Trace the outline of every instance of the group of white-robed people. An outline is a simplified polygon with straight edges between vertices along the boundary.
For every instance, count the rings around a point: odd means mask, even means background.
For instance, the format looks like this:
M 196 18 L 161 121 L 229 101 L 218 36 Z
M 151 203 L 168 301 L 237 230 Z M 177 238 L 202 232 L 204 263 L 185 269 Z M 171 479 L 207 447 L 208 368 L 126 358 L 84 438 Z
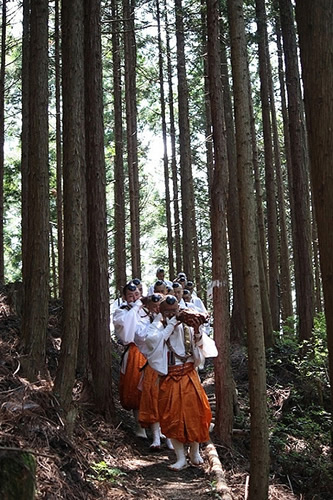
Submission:
M 147 437 L 146 429 L 150 427 L 153 441 L 149 448 L 155 450 L 161 448 L 161 436 L 166 438 L 166 445 L 176 453 L 176 462 L 168 467 L 173 470 L 180 470 L 188 466 L 185 446 L 189 448 L 189 461 L 196 466 L 204 462 L 200 454 L 199 444 L 209 441 L 209 431 L 212 415 L 207 396 L 201 384 L 197 369 L 204 366 L 205 358 L 216 357 L 218 353 L 213 339 L 207 334 L 209 330 L 207 312 L 202 302 L 193 290 L 193 283 L 188 282 L 185 273 L 179 273 L 173 282 L 164 279 L 164 268 L 158 268 L 156 273 L 157 281 L 149 288 L 147 296 L 142 296 L 142 285 L 139 279 L 133 279 L 123 287 L 123 302 L 113 312 L 114 333 L 125 348 L 121 363 L 119 385 L 119 396 L 121 404 L 126 410 L 132 410 L 136 421 L 136 436 Z M 198 299 L 196 307 L 193 297 Z

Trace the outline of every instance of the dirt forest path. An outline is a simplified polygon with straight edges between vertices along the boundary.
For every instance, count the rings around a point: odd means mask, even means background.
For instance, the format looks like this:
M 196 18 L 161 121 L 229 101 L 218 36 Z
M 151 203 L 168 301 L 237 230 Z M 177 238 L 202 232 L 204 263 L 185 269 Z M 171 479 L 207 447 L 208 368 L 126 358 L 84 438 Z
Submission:
M 120 482 L 123 493 L 119 492 L 119 497 L 112 496 L 117 499 L 144 498 L 151 500 L 179 500 L 211 499 L 215 498 L 228 500 L 232 498 L 228 493 L 224 480 L 220 462 L 213 444 L 201 445 L 201 453 L 204 459 L 203 465 L 197 466 L 189 465 L 186 469 L 176 472 L 168 469 L 168 465 L 175 461 L 175 453 L 167 448 L 163 439 L 160 450 L 152 452 L 149 448 L 151 442 L 150 431 L 147 431 L 148 439 L 137 438 L 134 433 L 135 424 L 131 412 L 127 412 L 118 405 L 118 415 L 120 419 L 119 427 L 126 436 L 127 451 L 119 455 L 121 469 L 126 475 L 122 477 Z M 214 389 L 212 377 L 208 377 L 204 382 L 204 386 L 210 400 Z M 127 496 L 124 496 L 125 491 Z
M 129 496 L 124 498 L 144 498 L 153 500 L 158 499 L 193 499 L 197 498 L 204 499 L 212 499 L 212 481 L 208 472 L 208 465 L 206 456 L 204 466 L 191 466 L 179 472 L 170 471 L 166 466 L 174 460 L 174 453 L 166 448 L 165 444 L 162 444 L 160 451 L 156 451 L 152 453 L 149 449 L 150 440 L 145 440 L 129 435 L 129 443 L 133 452 L 132 456 L 121 458 L 122 466 L 122 470 L 127 470 L 126 474 L 121 481 L 122 487 Z

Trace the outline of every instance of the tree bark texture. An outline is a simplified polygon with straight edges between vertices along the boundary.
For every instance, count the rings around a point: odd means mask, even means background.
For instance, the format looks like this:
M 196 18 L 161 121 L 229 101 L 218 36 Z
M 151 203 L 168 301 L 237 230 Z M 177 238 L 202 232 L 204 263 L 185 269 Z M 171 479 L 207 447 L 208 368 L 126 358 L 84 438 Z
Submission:
M 268 258 L 269 268 L 269 296 L 272 321 L 272 326 L 275 331 L 279 331 L 279 311 L 278 288 L 279 277 L 278 266 L 277 212 L 276 201 L 276 185 L 273 161 L 273 151 L 269 93 L 268 70 L 269 61 L 267 57 L 266 44 L 266 26 L 267 20 L 264 0 L 256 0 L 256 13 L 259 63 L 260 87 L 261 103 L 263 127 L 264 147 L 265 173 L 266 203 L 267 210 L 266 214 L 267 222 Z
M 267 38 L 267 30 L 265 30 L 266 45 L 266 54 L 269 90 L 270 110 L 271 114 L 273 138 L 274 150 L 274 158 L 277 192 L 278 219 L 279 245 L 279 253 L 278 257 L 280 278 L 278 285 L 278 291 L 279 309 L 282 321 L 293 315 L 291 282 L 290 259 L 286 211 L 285 192 L 285 185 L 283 177 L 283 173 L 281 163 L 281 150 L 279 140 L 278 124 L 277 120 L 276 111 L 274 89 L 271 64 L 270 59 L 269 46 Z
M 229 175 L 228 202 L 227 213 L 228 232 L 232 278 L 232 307 L 230 331 L 231 341 L 242 342 L 244 338 L 245 324 L 244 280 L 241 247 L 241 235 L 238 184 L 237 169 L 237 159 L 235 137 L 235 130 L 233 114 L 233 110 L 229 80 L 227 56 L 225 43 L 221 41 L 221 55 L 224 110 L 226 129 L 227 151 Z
M 255 128 L 254 123 L 254 116 L 252 100 L 250 98 L 250 121 L 252 141 L 253 161 L 255 183 L 256 197 L 257 222 L 258 226 L 257 238 L 258 240 L 258 256 L 260 292 L 263 323 L 265 344 L 266 348 L 274 345 L 273 328 L 270 306 L 268 288 L 267 256 L 266 255 L 266 241 L 263 204 L 262 199 L 262 193 L 258 161 L 258 154 Z M 249 95 L 251 95 L 251 87 L 249 81 Z
M 171 277 L 175 275 L 174 265 L 173 244 L 172 224 L 171 213 L 171 204 L 169 180 L 169 167 L 167 145 L 166 107 L 164 85 L 163 51 L 161 32 L 161 17 L 159 0 L 156 0 L 156 11 L 158 31 L 158 43 L 159 59 L 158 57 L 159 73 L 160 101 L 161 109 L 162 132 L 163 144 L 163 160 L 164 172 L 165 194 L 165 209 L 167 225 L 167 240 L 168 252 L 169 274 Z
M 62 50 L 63 120 L 64 141 L 63 145 L 64 159 L 64 258 L 63 329 L 60 358 L 54 388 L 63 409 L 68 413 L 72 400 L 72 392 L 75 380 L 80 326 L 81 258 L 82 240 L 81 236 L 82 226 L 82 171 L 85 172 L 84 98 L 84 7 L 83 0 L 62 0 Z
M 27 204 L 28 215 L 26 261 L 26 265 L 24 281 L 24 298 L 25 296 L 22 330 L 25 356 L 22 360 L 22 366 L 26 377 L 33 381 L 40 372 L 47 377 L 45 361 L 46 336 L 48 320 L 49 286 L 49 183 L 48 160 L 48 0 L 31 0 L 30 35 L 29 55 L 30 59 L 29 72 L 29 135 L 28 158 L 28 181 Z
M 7 4 L 6 0 L 3 0 L 2 5 L 2 19 L 1 42 L 1 53 L 0 76 L 0 284 L 4 284 L 5 277 L 4 260 L 4 186 L 4 157 L 5 125 L 5 76 L 6 54 L 6 48 Z
M 132 272 L 133 277 L 141 278 L 140 241 L 139 202 L 139 180 L 138 163 L 137 140 L 137 114 L 136 91 L 136 45 L 134 23 L 134 18 L 135 12 L 134 5 L 134 1 L 128 0 L 123 0 L 124 36 L 125 77 L 126 124 L 127 126 L 127 154 L 129 185 L 130 207 L 131 241 L 131 250 Z
M 122 83 L 121 66 L 120 43 L 119 39 L 120 35 L 120 23 L 118 9 L 118 4 L 116 0 L 112 0 L 111 6 L 112 22 L 112 45 L 113 75 L 114 120 L 115 153 L 114 164 L 114 178 L 115 182 L 114 193 L 115 200 L 114 215 L 115 219 L 114 224 L 115 231 L 114 238 L 114 248 L 115 278 L 117 295 L 121 296 L 123 288 L 126 282 L 126 251 L 125 228 L 125 205 L 124 182 L 123 139 L 122 108 Z
M 179 202 L 179 191 L 178 174 L 176 154 L 176 132 L 175 127 L 174 104 L 172 77 L 172 68 L 169 27 L 167 14 L 166 1 L 164 0 L 164 17 L 166 40 L 167 75 L 168 85 L 169 115 L 170 125 L 171 161 L 172 182 L 173 190 L 173 204 L 174 224 L 175 258 L 175 262 L 176 272 L 180 272 L 183 268 L 182 250 L 181 243 L 181 230 Z M 169 276 L 173 278 L 171 271 L 169 267 Z
M 177 58 L 178 92 L 179 136 L 180 165 L 181 183 L 182 206 L 183 254 L 183 270 L 189 278 L 193 278 L 193 265 L 194 259 L 193 244 L 195 228 L 194 203 L 193 194 L 193 183 L 191 157 L 190 127 L 189 120 L 188 89 L 186 72 L 185 51 L 183 9 L 181 0 L 175 0 L 176 24 Z
M 62 142 L 61 113 L 61 101 L 60 58 L 60 31 L 59 4 L 59 0 L 56 0 L 55 5 L 55 74 L 56 124 L 56 187 L 57 225 L 57 237 L 58 259 L 58 293 L 61 298 L 63 295 L 64 268 L 63 227 L 63 181 L 62 158 Z
M 314 291 L 312 263 L 311 240 L 311 219 L 309 193 L 308 159 L 307 155 L 303 111 L 298 64 L 296 37 L 292 4 L 290 0 L 279 0 L 286 72 L 286 78 L 288 101 L 289 132 L 290 136 L 292 169 L 292 178 L 293 188 L 292 192 L 294 213 L 293 213 L 295 233 L 294 250 L 295 279 L 297 312 L 299 320 L 299 340 L 308 340 L 312 337 L 313 319 L 313 295 Z
M 89 322 L 89 355 L 92 374 L 92 387 L 97 408 L 107 419 L 113 420 L 115 413 L 112 391 L 110 320 L 108 269 L 108 250 L 106 216 L 106 186 L 104 146 L 103 102 L 102 85 L 101 31 L 100 8 L 100 0 L 84 0 L 85 12 L 85 105 L 87 189 L 88 258 Z
M 296 2 L 296 11 L 299 34 L 306 117 L 308 132 L 312 185 L 318 234 L 324 299 L 329 357 L 329 365 L 331 388 L 331 401 L 333 401 L 333 264 L 332 256 L 333 240 L 333 175 L 332 162 L 333 140 L 333 51 L 332 47 L 333 31 L 333 3 L 328 0 L 321 0 L 317 2 L 304 0 Z
M 227 211 L 228 189 L 228 172 L 226 134 L 224 116 L 223 95 L 221 73 L 219 18 L 219 5 L 218 0 L 207 0 L 207 34 L 208 72 L 213 134 L 214 156 L 214 166 L 211 190 L 211 223 L 212 245 L 212 271 L 214 318 L 214 338 L 220 355 L 215 360 L 215 377 L 216 411 L 215 431 L 220 439 L 227 445 L 231 447 L 233 420 L 233 387 L 230 360 L 230 331 L 227 250 Z
M 256 211 L 255 200 L 253 194 L 253 160 L 250 115 L 250 102 L 247 55 L 242 0 L 228 0 L 227 4 L 230 29 L 232 68 L 234 90 L 237 157 L 237 167 L 239 184 L 244 278 L 249 364 L 249 386 L 251 421 L 250 464 L 250 475 L 249 500 L 266 500 L 268 496 L 269 456 L 266 393 L 265 351 L 259 280 Z
M 283 58 L 281 26 L 279 14 L 275 16 L 275 21 L 276 39 L 277 43 L 278 69 L 280 89 L 281 110 L 283 122 L 284 151 L 285 157 L 285 165 L 284 169 L 286 173 L 288 184 L 288 195 L 287 199 L 289 206 L 289 211 L 294 214 L 294 209 L 293 190 L 291 151 L 289 130 L 287 105 L 285 83 L 285 75 L 283 62 Z M 283 291 L 283 283 L 281 283 L 281 299 L 282 319 L 285 320 L 294 314 L 293 304 L 285 304 L 285 301 L 282 295 Z M 291 229 L 292 236 L 288 238 L 288 247 L 295 247 L 296 238 L 295 233 L 295 223 L 293 217 L 291 216 L 289 225 Z M 278 0 L 275 0 L 276 10 L 278 10 Z M 289 240 L 292 240 L 293 245 L 289 245 Z M 292 274 L 294 270 L 293 266 L 290 270 Z M 281 266 L 281 274 L 283 280 L 282 270 Z M 291 259 L 290 263 L 293 263 L 293 259 Z M 280 256 L 282 260 L 282 252 Z
M 26 272 L 27 258 L 28 212 L 27 206 L 28 200 L 28 165 L 29 131 L 29 66 L 30 10 L 30 0 L 23 0 L 22 44 L 22 98 L 22 118 L 21 141 L 21 216 L 22 238 L 21 246 L 22 252 L 22 278 L 24 283 Z

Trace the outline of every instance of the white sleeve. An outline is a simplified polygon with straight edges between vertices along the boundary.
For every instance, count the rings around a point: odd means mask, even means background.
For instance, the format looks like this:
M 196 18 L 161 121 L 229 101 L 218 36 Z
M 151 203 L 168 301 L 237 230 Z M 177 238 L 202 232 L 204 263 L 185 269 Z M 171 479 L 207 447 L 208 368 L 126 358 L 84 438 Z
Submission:
M 216 346 L 215 341 L 204 332 L 203 329 L 204 325 L 201 325 L 200 330 L 202 333 L 201 345 L 200 346 L 204 355 L 205 358 L 216 357 L 218 356 L 218 352 Z
M 195 297 L 192 299 L 195 306 L 198 311 L 203 313 L 206 314 L 207 314 L 207 310 L 204 304 L 200 298 L 199 297 Z
M 138 322 L 139 318 L 138 314 L 142 304 L 141 301 L 136 301 L 132 308 L 129 310 L 121 308 L 116 309 L 113 315 L 113 321 L 115 333 L 121 342 L 125 345 L 134 342 L 134 337 Z
M 150 325 L 151 324 L 148 316 L 141 318 L 137 326 L 136 333 L 135 331 L 134 341 L 137 346 L 141 352 L 146 358 L 147 356 L 147 348 L 145 340 L 147 335 L 147 331 Z
M 149 365 L 161 375 L 166 375 L 168 372 L 167 354 L 168 350 L 165 342 L 169 337 L 173 331 L 177 322 L 177 318 L 172 318 L 168 323 L 166 327 L 164 327 L 161 321 L 162 317 L 160 313 L 147 329 L 147 333 L 145 341 L 147 349 L 147 358 Z

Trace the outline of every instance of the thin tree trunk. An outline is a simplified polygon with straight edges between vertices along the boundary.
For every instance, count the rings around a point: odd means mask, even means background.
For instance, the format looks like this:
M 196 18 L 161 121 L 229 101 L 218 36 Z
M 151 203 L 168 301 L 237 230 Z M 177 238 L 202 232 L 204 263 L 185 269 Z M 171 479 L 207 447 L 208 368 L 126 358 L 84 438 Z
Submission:
M 321 283 L 320 264 L 320 260 L 318 239 L 318 235 L 317 226 L 314 207 L 313 209 L 314 215 L 313 219 L 312 230 L 312 238 L 313 258 L 314 262 L 315 284 L 315 311 L 317 314 L 323 312 L 322 303 L 322 288 Z
M 86 168 L 85 162 L 81 171 L 81 199 L 82 211 L 81 218 L 82 222 L 81 239 L 81 271 L 80 318 L 80 331 L 78 351 L 77 369 L 77 373 L 83 378 L 84 382 L 91 382 L 92 378 L 89 363 L 89 341 L 88 337 L 89 333 L 89 287 L 88 264 L 88 239 L 87 204 Z
M 62 79 L 63 91 L 64 171 L 64 264 L 65 269 L 63 295 L 64 300 L 63 321 L 63 330 L 60 357 L 54 387 L 54 391 L 66 415 L 70 408 L 72 400 L 72 392 L 75 380 L 80 326 L 81 259 L 82 204 L 81 189 L 81 181 L 85 160 L 84 109 L 84 7 L 83 0 L 62 0 L 62 56 L 63 64 Z
M 126 252 L 125 229 L 125 206 L 124 183 L 123 141 L 122 108 L 122 89 L 121 66 L 121 60 L 119 39 L 120 25 L 117 0 L 112 0 L 111 6 L 112 22 L 112 44 L 113 74 L 114 119 L 115 154 L 114 165 L 114 171 L 115 187 L 114 189 L 115 203 L 114 215 L 115 219 L 114 225 L 115 229 L 114 244 L 115 278 L 117 295 L 121 296 L 123 287 L 126 282 Z
M 240 342 L 244 339 L 245 325 L 244 284 L 242 259 L 240 218 L 238 184 L 237 173 L 237 163 L 233 111 L 229 81 L 228 66 L 225 43 L 221 42 L 221 49 L 222 77 L 224 100 L 224 108 L 226 127 L 227 149 L 228 158 L 229 178 L 228 208 L 227 212 L 228 230 L 232 276 L 232 311 L 230 329 L 231 340 Z
M 7 16 L 7 4 L 6 0 L 3 0 L 2 7 L 2 19 L 1 42 L 1 54 L 0 77 L 0 284 L 3 284 L 5 279 L 4 258 L 4 191 L 3 193 L 4 185 L 4 154 L 5 132 L 5 76 L 6 54 L 6 38 Z
M 28 158 L 29 136 L 29 49 L 30 27 L 30 0 L 23 0 L 22 51 L 22 119 L 21 142 L 21 219 L 22 237 L 21 241 L 22 257 L 22 278 L 24 283 L 26 273 L 27 257 L 28 215 L 28 210 L 27 206 L 28 202 Z
M 156 0 L 156 7 L 158 31 L 159 68 L 160 97 L 161 113 L 162 126 L 163 148 L 164 181 L 165 185 L 165 207 L 167 226 L 167 240 L 168 252 L 169 276 L 175 276 L 173 250 L 173 239 L 172 230 L 171 211 L 169 179 L 169 167 L 168 163 L 167 140 L 166 111 L 164 88 L 163 54 L 162 48 L 161 27 L 160 17 L 161 18 L 159 1 Z
M 281 316 L 282 321 L 293 315 L 291 286 L 290 265 L 290 260 L 286 219 L 284 185 L 281 166 L 281 155 L 278 129 L 276 113 L 273 83 L 267 37 L 267 29 L 266 32 L 266 60 L 268 61 L 267 68 L 269 87 L 270 110 L 271 112 L 274 149 L 274 159 L 276 176 L 278 209 L 279 213 L 279 219 L 278 223 L 280 240 L 279 264 L 280 272 L 279 293 Z
M 130 203 L 131 239 L 131 248 L 132 276 L 141 277 L 140 243 L 139 204 L 139 180 L 138 167 L 137 144 L 137 116 L 136 93 L 136 46 L 134 24 L 134 17 L 135 13 L 134 6 L 134 0 L 123 0 L 124 36 L 125 76 L 125 90 L 126 112 L 127 136 L 127 149 Z
M 287 175 L 289 196 L 288 197 L 290 213 L 294 213 L 294 203 L 292 194 L 293 190 L 292 185 L 293 183 L 292 178 L 291 155 L 290 137 L 289 135 L 288 114 L 286 101 L 285 82 L 285 76 L 283 66 L 283 57 L 281 37 L 281 28 L 279 15 L 276 15 L 275 20 L 275 27 L 277 39 L 278 68 L 281 102 L 281 110 L 283 121 L 284 152 L 286 165 L 285 170 Z M 284 320 L 293 315 L 293 304 L 285 304 L 285 300 L 281 296 L 282 318 Z M 296 247 L 295 224 L 291 216 L 291 226 L 293 246 L 294 250 Z M 275 8 L 278 12 L 278 0 L 275 3 Z M 284 286 L 281 282 L 281 294 L 282 295 Z M 291 277 L 293 274 L 293 269 L 291 269 Z M 289 247 L 289 238 L 288 240 L 288 249 Z M 290 266 L 290 260 L 289 262 L 288 269 Z M 291 313 L 289 317 L 287 313 Z M 281 260 L 282 258 L 282 251 L 281 253 Z M 282 249 L 282 243 L 281 245 L 281 251 Z
M 27 204 L 28 214 L 27 241 L 27 257 L 24 281 L 24 309 L 22 327 L 22 338 L 24 346 L 24 356 L 22 366 L 24 374 L 29 380 L 36 380 L 39 373 L 43 376 L 48 376 L 45 356 L 47 327 L 48 322 L 49 286 L 49 183 L 48 160 L 48 0 L 31 0 L 30 31 L 30 42 L 29 51 L 30 55 L 29 76 L 29 139 L 28 162 L 28 195 Z
M 178 177 L 178 173 L 176 155 L 176 133 L 175 128 L 174 105 L 172 77 L 172 67 L 171 58 L 170 39 L 168 21 L 166 1 L 164 1 L 165 33 L 166 31 L 166 44 L 168 91 L 170 128 L 171 156 L 171 170 L 172 174 L 173 196 L 174 228 L 175 251 L 176 255 L 176 272 L 180 272 L 183 268 L 183 264 L 181 242 L 180 219 L 179 198 Z M 175 276 L 169 270 L 169 275 L 172 280 Z
M 295 277 L 297 312 L 299 320 L 299 340 L 308 340 L 312 337 L 313 319 L 313 291 L 314 293 L 311 248 L 311 221 L 309 191 L 308 162 L 304 129 L 304 121 L 302 105 L 295 30 L 292 4 L 290 0 L 279 0 L 283 38 L 288 100 L 289 122 L 292 168 L 293 190 L 292 192 L 294 213 L 293 213 L 296 243 L 294 250 Z
M 227 249 L 227 223 L 226 210 L 228 194 L 228 171 L 226 134 L 223 108 L 223 95 L 221 73 L 219 18 L 219 7 L 218 0 L 207 0 L 207 33 L 208 73 L 213 131 L 214 157 L 214 166 L 211 193 L 212 268 L 213 297 L 214 313 L 214 338 L 220 355 L 215 360 L 216 415 L 215 430 L 218 436 L 226 445 L 231 446 L 233 421 L 233 387 L 230 360 L 230 330 Z
M 50 237 L 51 262 L 51 267 L 52 291 L 51 295 L 54 298 L 58 297 L 57 296 L 57 278 L 56 263 L 55 246 L 53 234 L 52 222 L 50 221 L 49 225 Z
M 238 156 L 237 166 L 239 185 L 242 228 L 242 241 L 247 330 L 248 340 L 249 368 L 249 386 L 251 423 L 249 500 L 268 500 L 269 457 L 266 392 L 265 351 L 260 292 L 258 285 L 259 280 L 256 211 L 255 200 L 253 194 L 253 155 L 251 131 L 250 102 L 245 32 L 242 0 L 227 0 L 230 29 L 232 68 L 235 104 L 236 143 Z
M 213 168 L 213 160 L 214 162 L 213 153 L 212 130 L 212 124 L 211 111 L 209 91 L 208 72 L 208 64 L 206 52 L 207 36 L 206 9 L 206 0 L 201 0 L 201 9 L 202 31 L 202 37 L 203 53 L 206 55 L 203 57 L 204 71 L 204 83 L 205 105 L 205 139 L 206 155 L 207 173 L 208 189 L 210 189 L 212 185 Z
M 205 54 L 203 58 L 204 70 L 203 76 L 204 80 L 205 108 L 205 144 L 206 154 L 207 176 L 208 192 L 209 194 L 212 187 L 212 182 L 214 166 L 213 144 L 212 135 L 212 122 L 208 76 L 208 60 L 206 47 L 207 43 L 206 0 L 201 0 L 202 39 L 203 53 Z M 201 276 L 196 270 L 196 273 L 199 278 L 196 283 L 198 296 L 206 302 L 207 298 L 207 285 L 203 281 L 206 273 L 205 268 L 205 261 L 203 249 L 203 240 L 201 228 L 199 228 L 199 239 L 198 236 L 198 230 L 196 241 L 198 245 L 198 254 L 199 264 L 196 263 L 196 269 L 201 269 Z M 195 259 L 197 254 L 195 252 Z
M 259 278 L 261 299 L 261 303 L 263 322 L 265 344 L 266 348 L 273 346 L 274 342 L 273 331 L 273 327 L 269 300 L 268 287 L 267 263 L 266 254 L 266 243 L 264 223 L 264 216 L 262 202 L 262 195 L 259 171 L 258 162 L 258 157 L 254 119 L 252 100 L 250 99 L 251 134 L 252 138 L 253 162 L 255 182 L 258 229 L 257 237 L 258 237 Z M 251 94 L 250 82 L 248 78 L 249 84 L 249 96 Z
M 258 44 L 260 87 L 263 127 L 264 147 L 265 169 L 266 202 L 267 210 L 266 216 L 267 222 L 269 273 L 269 295 L 272 324 L 274 331 L 279 331 L 279 311 L 278 288 L 279 277 L 278 268 L 278 250 L 277 227 L 276 197 L 273 158 L 272 136 L 270 110 L 268 75 L 268 71 L 267 67 L 269 63 L 267 58 L 266 43 L 266 17 L 265 4 L 264 0 L 256 0 L 256 13 Z
M 87 193 L 88 256 L 89 316 L 89 356 L 92 373 L 92 386 L 96 408 L 109 420 L 115 419 L 115 412 L 112 389 L 110 317 L 108 270 L 108 249 L 106 215 L 106 180 L 104 150 L 104 140 L 101 43 L 100 0 L 85 0 L 85 68 L 89 68 L 85 73 L 85 121 L 86 143 Z
M 60 70 L 60 44 L 59 21 L 59 0 L 55 0 L 55 74 L 56 114 L 56 175 L 57 195 L 56 199 L 57 213 L 57 238 L 58 260 L 58 284 L 59 296 L 62 297 L 63 293 L 64 269 L 63 227 L 63 198 L 62 179 L 63 175 L 62 168 L 62 159 L 61 108 Z
M 176 28 L 177 52 L 178 97 L 179 144 L 181 181 L 182 207 L 183 248 L 183 257 L 184 271 L 188 277 L 193 277 L 193 265 L 194 259 L 193 246 L 193 242 L 195 235 L 194 224 L 195 220 L 194 211 L 193 188 L 193 183 L 191 159 L 191 150 L 189 116 L 188 93 L 186 70 L 185 51 L 184 28 L 183 17 L 184 13 L 181 0 L 175 0 Z

